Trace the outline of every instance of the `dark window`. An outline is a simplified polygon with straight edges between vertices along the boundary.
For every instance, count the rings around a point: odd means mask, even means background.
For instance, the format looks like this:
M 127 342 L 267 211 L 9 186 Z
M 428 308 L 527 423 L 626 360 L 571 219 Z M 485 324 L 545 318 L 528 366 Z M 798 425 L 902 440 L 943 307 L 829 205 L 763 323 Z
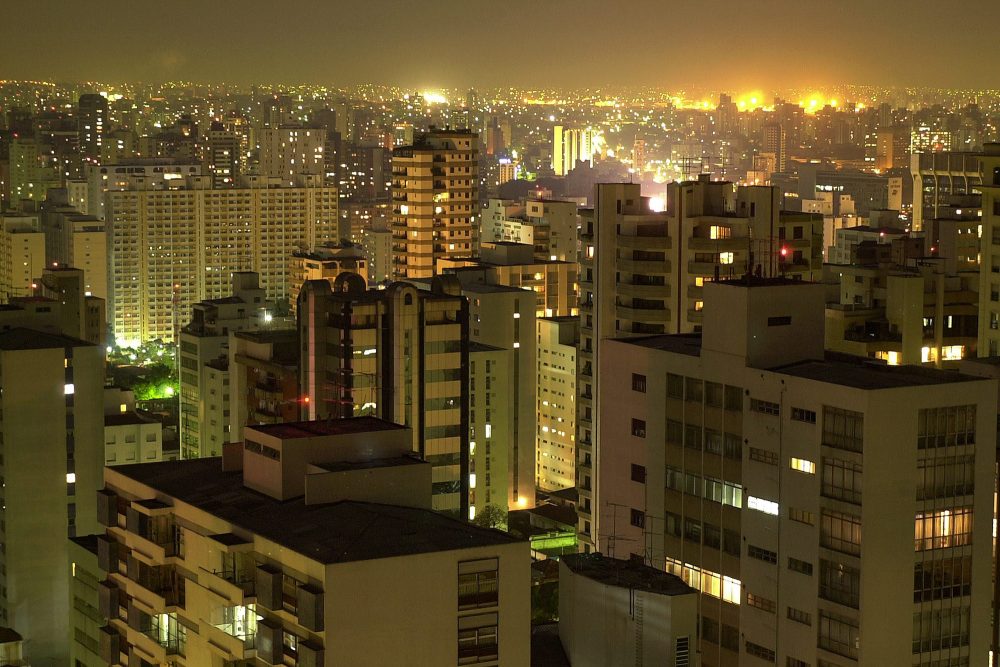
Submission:
M 644 512 L 636 509 L 631 509 L 630 516 L 630 521 L 631 525 L 637 527 L 644 528 L 645 517 Z
M 768 317 L 767 323 L 769 327 L 774 326 L 786 326 L 791 324 L 791 316 L 779 316 L 777 317 Z
M 631 480 L 637 482 L 645 484 L 646 480 L 646 470 L 645 466 L 640 465 L 636 464 L 631 464 Z
M 813 564 L 809 562 L 790 557 L 788 559 L 788 569 L 811 577 L 813 573 Z
M 633 418 L 631 421 L 631 431 L 632 435 L 636 437 L 645 438 L 646 434 L 646 422 L 643 420 Z
M 645 375 L 638 374 L 632 373 L 632 387 L 633 391 L 644 393 L 646 392 L 647 379 Z

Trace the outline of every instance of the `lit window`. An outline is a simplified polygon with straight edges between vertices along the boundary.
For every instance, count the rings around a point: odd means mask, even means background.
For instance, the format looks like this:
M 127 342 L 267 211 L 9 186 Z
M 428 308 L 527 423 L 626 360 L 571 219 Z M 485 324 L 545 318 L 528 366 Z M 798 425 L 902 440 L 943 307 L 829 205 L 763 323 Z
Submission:
M 695 278 L 695 286 L 698 287 L 702 287 L 704 284 L 704 278 L 699 276 Z
M 719 260 L 720 264 L 728 265 L 733 264 L 734 260 L 734 252 L 724 252 L 719 254 Z
M 120 413 L 124 413 L 127 412 L 127 406 L 125 403 L 121 403 L 119 407 Z
M 66 476 L 66 480 L 67 484 L 72 484 L 76 482 L 76 477 L 75 473 L 67 473 Z
M 796 458 L 792 457 L 790 461 L 790 467 L 795 470 L 809 474 L 815 474 L 815 463 L 805 459 Z
M 695 311 L 700 311 L 703 309 L 704 305 L 703 301 L 699 300 L 695 301 L 694 308 Z
M 73 383 L 68 383 L 64 385 L 64 394 L 66 395 L 70 395 L 74 394 L 75 390 L 75 387 Z
M 472 472 L 469 476 L 469 485 L 470 489 L 475 489 L 476 487 L 476 474 Z
M 776 502 L 752 496 L 748 496 L 747 505 L 748 509 L 756 510 L 768 514 L 776 516 L 779 514 L 779 506 Z

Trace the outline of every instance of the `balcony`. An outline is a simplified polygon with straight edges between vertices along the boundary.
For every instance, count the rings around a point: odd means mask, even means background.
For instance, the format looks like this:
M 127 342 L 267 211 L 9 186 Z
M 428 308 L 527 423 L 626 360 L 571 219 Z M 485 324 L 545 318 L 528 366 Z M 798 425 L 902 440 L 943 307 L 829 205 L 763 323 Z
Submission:
M 633 274 L 656 275 L 664 275 L 670 272 L 670 261 L 665 259 L 661 261 L 637 260 L 619 258 L 617 261 L 617 267 L 619 271 Z
M 665 236 L 662 234 L 647 234 L 627 235 L 621 234 L 617 236 L 617 243 L 619 247 L 629 249 L 650 250 L 654 249 L 658 250 L 669 249 L 672 247 L 672 238 Z
M 670 320 L 670 312 L 668 308 L 656 309 L 635 308 L 624 306 L 616 306 L 616 316 L 621 319 L 626 320 L 644 322 L 666 322 Z
M 624 296 L 628 296 L 646 298 L 669 298 L 671 294 L 671 287 L 665 284 L 653 285 L 649 284 L 629 283 L 618 283 L 618 292 Z
M 695 251 L 720 252 L 736 252 L 746 250 L 748 246 L 748 239 L 744 238 L 713 239 L 707 238 L 691 237 L 688 241 L 688 249 Z

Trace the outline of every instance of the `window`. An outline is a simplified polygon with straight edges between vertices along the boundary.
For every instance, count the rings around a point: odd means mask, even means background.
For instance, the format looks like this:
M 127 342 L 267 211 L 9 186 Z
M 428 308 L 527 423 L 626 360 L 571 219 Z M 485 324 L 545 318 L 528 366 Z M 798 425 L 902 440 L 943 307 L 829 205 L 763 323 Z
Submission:
M 680 445 L 683 444 L 683 440 L 684 428 L 681 422 L 674 420 L 668 419 L 666 425 L 666 439 L 667 443 Z
M 832 549 L 851 555 L 860 556 L 861 552 L 861 527 L 860 518 L 856 516 L 822 509 L 821 516 L 821 527 L 820 542 L 821 546 Z
M 724 391 L 724 406 L 726 410 L 741 411 L 743 407 L 743 390 L 739 387 L 726 385 Z
M 712 407 L 723 407 L 724 399 L 724 390 L 722 384 L 711 382 L 705 382 L 705 396 L 707 404 Z
M 972 543 L 972 530 L 973 510 L 969 507 L 956 508 L 916 513 L 915 521 L 915 550 L 919 551 L 968 545 Z
M 778 326 L 787 326 L 791 324 L 791 316 L 778 316 L 776 317 L 768 317 L 767 322 L 768 327 Z
M 474 561 L 459 562 L 458 589 L 458 606 L 459 610 L 496 606 L 498 601 L 498 559 L 494 558 Z
M 913 614 L 913 639 L 912 652 L 916 653 L 957 648 L 968 645 L 969 641 L 969 607 L 963 606 L 917 612 Z
M 637 392 L 646 393 L 647 380 L 645 375 L 638 374 L 632 373 L 632 390 Z
M 974 492 L 974 454 L 957 456 L 946 456 L 928 460 L 918 460 L 918 477 L 917 500 L 925 500 L 970 495 Z
M 772 501 L 750 495 L 748 495 L 747 504 L 747 508 L 775 516 L 779 515 L 779 506 L 777 502 Z
M 811 526 L 815 524 L 815 514 L 812 512 L 796 508 L 788 507 L 788 518 L 793 521 L 805 524 Z
M 802 610 L 789 606 L 787 609 L 787 619 L 809 626 L 811 626 L 811 614 Z
M 634 418 L 631 421 L 631 434 L 636 437 L 645 438 L 646 434 L 646 421 Z
M 750 641 L 746 641 L 746 651 L 748 655 L 754 656 L 764 661 L 774 663 L 776 659 L 776 656 L 774 651 Z
M 697 544 L 701 544 L 702 528 L 701 523 L 697 520 L 689 518 L 685 518 L 684 525 L 684 539 Z
M 700 403 L 703 399 L 703 385 L 702 381 L 694 378 L 685 377 L 685 396 L 687 401 Z
M 644 528 L 645 519 L 644 512 L 636 509 L 630 509 L 630 521 L 631 525 L 640 528 Z
M 976 405 L 965 405 L 952 407 L 920 409 L 918 417 L 918 445 L 919 449 L 975 444 Z
M 683 399 L 684 389 L 684 377 L 679 375 L 668 373 L 667 378 L 667 397 L 678 399 Z
M 759 399 L 751 398 L 750 405 L 751 411 L 776 416 L 780 414 L 780 406 L 776 403 L 766 401 Z
M 756 608 L 769 613 L 775 613 L 776 606 L 774 601 L 761 596 L 747 592 L 747 604 L 752 607 Z
M 822 457 L 822 488 L 821 492 L 823 496 L 857 504 L 861 504 L 862 490 L 862 464 L 830 457 Z
M 859 608 L 860 592 L 860 571 L 856 568 L 837 562 L 821 559 L 820 564 L 819 597 L 855 609 Z
M 749 456 L 750 460 L 756 461 L 770 465 L 777 465 L 778 461 L 778 454 L 764 449 L 754 447 L 750 447 L 749 452 Z
M 777 561 L 777 553 L 763 548 L 748 544 L 747 547 L 747 555 L 752 558 L 775 565 Z
M 859 645 L 860 641 L 857 622 L 851 619 L 823 611 L 819 611 L 819 620 L 818 644 L 820 648 L 854 660 L 858 658 Z
M 645 484 L 646 480 L 646 470 L 645 466 L 640 465 L 636 464 L 631 464 L 631 480 L 637 482 Z
M 801 408 L 792 407 L 791 419 L 794 420 L 812 424 L 815 424 L 817 419 L 817 415 L 815 411 L 808 410 Z
M 458 665 L 474 664 L 484 662 L 494 662 L 498 660 L 498 615 L 494 613 L 462 617 L 458 619 Z
M 794 572 L 797 572 L 811 577 L 813 573 L 813 564 L 796 558 L 790 557 L 788 559 L 788 569 Z
M 969 595 L 971 591 L 971 555 L 966 555 L 950 558 L 916 563 L 914 570 L 914 602 L 925 602 Z
M 824 406 L 823 413 L 823 444 L 829 446 L 856 452 L 862 452 L 863 436 L 863 413 Z
M 812 461 L 794 457 L 790 459 L 790 468 L 794 470 L 809 474 L 815 474 L 816 464 Z
M 725 265 L 729 265 L 734 263 L 734 252 L 720 252 L 719 255 L 719 263 Z

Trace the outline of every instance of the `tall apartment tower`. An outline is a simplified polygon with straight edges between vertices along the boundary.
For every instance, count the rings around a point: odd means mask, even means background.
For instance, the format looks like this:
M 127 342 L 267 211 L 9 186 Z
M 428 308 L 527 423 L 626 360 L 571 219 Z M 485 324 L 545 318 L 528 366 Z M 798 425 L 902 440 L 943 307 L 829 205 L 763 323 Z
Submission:
M 232 272 L 251 271 L 258 273 L 269 302 L 288 302 L 288 258 L 295 250 L 319 246 L 337 236 L 337 188 L 320 185 L 321 176 L 298 176 L 294 187 L 281 186 L 277 178 L 244 177 L 237 188 L 212 188 L 211 176 L 192 176 L 179 180 L 183 185 L 174 189 L 163 189 L 145 178 L 116 181 L 105 194 L 110 286 L 108 316 L 116 337 L 130 342 L 159 338 L 172 342 L 189 307 L 200 300 L 227 297 Z
M 97 164 L 100 160 L 105 137 L 109 130 L 107 97 L 97 94 L 85 94 L 80 96 L 78 103 L 78 142 L 81 157 L 85 163 Z
M 774 155 L 775 159 L 775 168 L 780 172 L 785 173 L 787 166 L 787 157 L 786 134 L 784 127 L 779 123 L 766 123 L 762 129 L 762 148 L 761 152 Z
M 602 523 L 596 547 L 612 556 L 633 556 L 677 575 L 700 591 L 701 657 L 703 665 L 868 665 L 971 664 L 987 660 L 990 629 L 993 493 L 996 433 L 997 381 L 915 366 L 889 366 L 864 358 L 823 352 L 824 286 L 779 279 L 750 278 L 707 286 L 704 333 L 650 336 L 606 341 L 602 361 L 601 438 L 615 444 L 614 455 L 599 458 Z
M 259 145 L 260 151 L 260 172 L 263 176 L 280 178 L 285 185 L 295 185 L 297 175 L 304 174 L 323 176 L 325 170 L 325 152 L 326 131 L 320 128 L 285 125 L 261 129 Z
M 575 128 L 565 128 L 560 125 L 556 125 L 553 130 L 553 158 L 552 162 L 553 170 L 557 176 L 564 176 L 575 167 L 578 161 L 592 163 L 594 151 L 594 132 L 589 128 L 583 129 Z
M 68 633 L 69 570 L 67 566 L 68 537 L 94 532 L 96 525 L 94 495 L 100 486 L 104 457 L 104 349 L 73 337 L 24 328 L 13 328 L 0 332 L 0 373 L 3 389 L 0 393 L 0 476 L 3 480 L 0 508 L 0 553 L 3 557 L 0 572 L 0 626 L 11 627 L 26 639 L 30 664 L 67 664 L 69 657 Z
M 545 491 L 554 491 L 575 486 L 576 450 L 576 364 L 579 339 L 580 320 L 578 316 L 538 318 L 536 411 L 538 424 L 536 440 L 536 487 Z
M 822 274 L 822 215 L 779 212 L 777 188 L 765 186 L 736 187 L 726 182 L 713 182 L 702 176 L 698 181 L 669 184 L 666 210 L 652 213 L 637 184 L 600 184 L 595 187 L 594 208 L 581 210 L 580 339 L 577 390 L 577 458 L 581 541 L 587 545 L 601 518 L 590 515 L 597 496 L 592 460 L 598 447 L 599 387 L 594 375 L 599 366 L 600 342 L 613 336 L 695 332 L 702 327 L 705 283 L 752 274 L 819 280 Z
M 392 219 L 394 276 L 398 278 L 426 278 L 435 275 L 436 259 L 473 256 L 477 245 L 478 185 L 478 134 L 467 130 L 433 129 L 417 136 L 412 145 L 394 149 L 392 156 Z
M 209 131 L 204 134 L 204 151 L 203 160 L 207 166 L 207 171 L 212 177 L 212 183 L 215 188 L 233 187 L 237 185 L 241 170 L 241 145 L 240 138 L 234 131 L 226 129 L 222 122 L 212 122 Z
M 979 356 L 997 356 L 1000 352 L 1000 213 L 1000 143 L 989 143 L 984 146 L 984 154 L 979 158 L 982 198 L 981 202 L 982 224 L 980 243 L 979 331 L 978 350 Z
M 433 464 L 434 509 L 455 513 L 464 518 L 468 513 L 469 397 L 469 306 L 454 278 L 436 277 L 429 292 L 407 283 L 395 283 L 383 290 L 368 290 L 363 277 L 344 272 L 331 284 L 326 281 L 306 281 L 299 295 L 298 322 L 302 351 L 300 370 L 301 399 L 307 419 L 320 419 L 372 415 L 412 428 L 412 449 Z

